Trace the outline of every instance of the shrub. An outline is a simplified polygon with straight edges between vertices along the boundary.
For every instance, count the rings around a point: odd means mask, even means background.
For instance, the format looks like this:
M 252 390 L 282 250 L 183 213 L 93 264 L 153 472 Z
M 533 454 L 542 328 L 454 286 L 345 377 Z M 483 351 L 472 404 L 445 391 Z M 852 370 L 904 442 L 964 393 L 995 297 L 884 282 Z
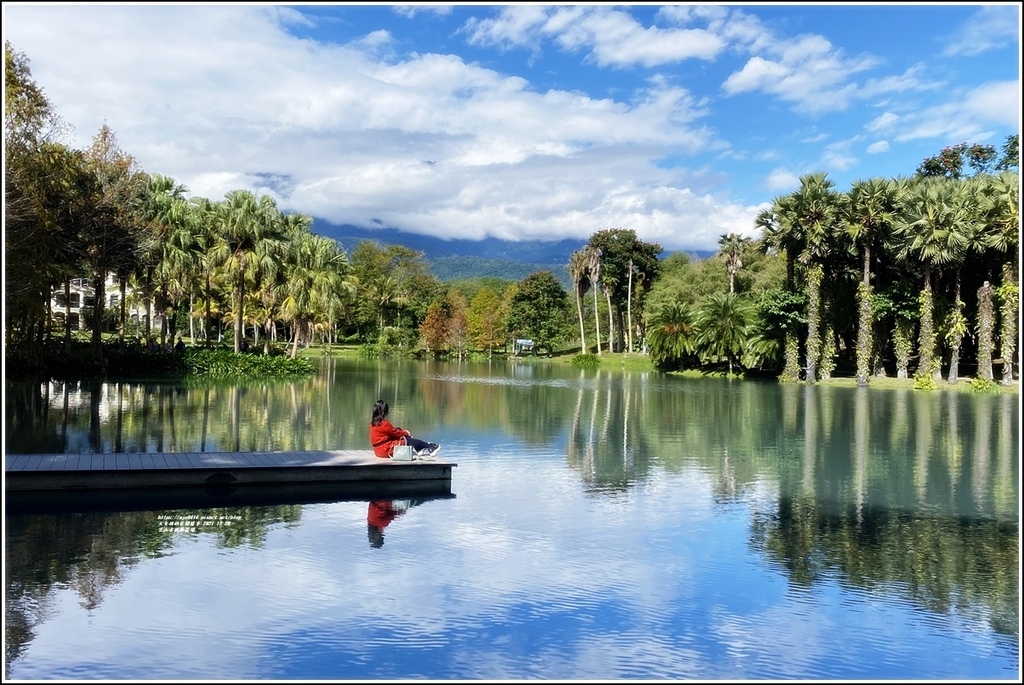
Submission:
M 972 392 L 981 393 L 999 393 L 999 387 L 994 380 L 977 377 L 970 380 L 970 388 Z
M 576 367 L 583 368 L 596 368 L 600 366 L 601 362 L 600 358 L 592 353 L 582 353 L 574 356 L 571 361 L 571 364 Z

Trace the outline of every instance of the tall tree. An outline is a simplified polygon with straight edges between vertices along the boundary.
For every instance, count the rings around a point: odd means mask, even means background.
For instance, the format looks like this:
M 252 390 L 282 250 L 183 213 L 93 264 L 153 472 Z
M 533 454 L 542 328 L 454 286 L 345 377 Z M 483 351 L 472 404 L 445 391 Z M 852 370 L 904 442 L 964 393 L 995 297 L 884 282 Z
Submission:
M 573 251 L 568 264 L 568 271 L 573 289 L 580 329 L 581 353 L 587 353 L 586 335 L 584 324 L 583 299 L 589 287 L 588 276 L 587 278 L 589 258 L 585 249 Z
M 488 359 L 492 357 L 493 349 L 504 341 L 505 313 L 502 304 L 501 298 L 495 290 L 488 286 L 484 286 L 477 293 L 471 302 L 468 315 L 469 319 L 469 329 L 473 342 L 478 348 L 487 350 Z
M 244 331 L 244 312 L 247 282 L 255 284 L 262 272 L 274 270 L 278 259 L 277 248 L 283 243 L 285 236 L 284 224 L 273 200 L 268 196 L 259 197 L 250 191 L 236 190 L 228 193 L 220 207 L 218 218 L 219 240 L 215 245 L 218 264 L 223 264 L 231 275 L 233 291 L 234 333 L 234 352 L 240 352 Z
M 849 236 L 861 252 L 861 281 L 858 287 L 858 331 L 856 355 L 856 377 L 858 386 L 866 388 L 871 371 L 874 343 L 872 333 L 874 322 L 873 302 L 874 292 L 871 280 L 872 247 L 886 239 L 891 231 L 895 216 L 898 186 L 893 181 L 880 178 L 854 181 L 842 204 L 845 228 Z
M 649 286 L 661 271 L 658 256 L 664 251 L 659 244 L 638 240 L 635 230 L 622 228 L 610 228 L 596 231 L 588 242 L 589 247 L 600 251 L 602 289 L 615 323 L 615 339 L 620 350 L 625 347 L 624 333 L 627 310 L 632 308 L 642 320 Z M 612 349 L 612 330 L 609 330 L 609 351 Z M 634 278 L 630 279 L 631 268 L 636 270 Z M 609 323 L 609 329 L 614 327 Z
M 1003 170 L 997 176 L 989 178 L 985 191 L 986 199 L 983 218 L 985 244 L 1004 260 L 997 291 L 1000 301 L 1001 326 L 999 355 L 1002 360 L 1002 385 L 1013 384 L 1013 360 L 1017 351 L 1019 298 L 1019 270 L 1018 255 L 1020 248 L 1019 225 L 1019 173 Z
M 839 224 L 840 195 L 834 190 L 834 184 L 823 171 L 802 176 L 799 189 L 790 195 L 783 209 L 788 215 L 787 221 L 793 228 L 796 237 L 800 242 L 802 249 L 797 259 L 805 267 L 808 299 L 805 379 L 812 383 L 816 382 L 821 353 L 821 315 L 823 264 L 835 241 Z
M 563 341 L 570 326 L 569 319 L 570 314 L 568 295 L 551 271 L 537 271 L 519 282 L 511 298 L 508 320 L 509 333 L 516 338 L 529 338 L 534 340 L 536 350 L 543 349 L 550 353 L 556 345 Z
M 139 262 L 145 228 L 138 217 L 144 200 L 147 177 L 134 158 L 119 147 L 115 133 L 104 124 L 93 140 L 92 145 L 85 153 L 88 165 L 98 180 L 101 190 L 100 205 L 85 233 L 85 257 L 91 273 L 95 297 L 92 331 L 92 342 L 98 354 L 101 350 L 102 334 L 105 327 L 106 283 L 108 275 L 132 271 Z
M 785 196 L 779 196 L 774 199 L 771 207 L 767 207 L 759 211 L 755 219 L 755 225 L 762 230 L 761 248 L 764 253 L 782 255 L 785 259 L 786 270 L 785 289 L 787 297 L 781 298 L 789 308 L 801 301 L 796 297 L 795 270 L 796 257 L 800 249 L 800 238 L 792 226 Z M 798 322 L 801 320 L 801 312 L 788 312 L 778 318 L 784 330 L 784 337 L 782 341 L 784 364 L 778 381 L 785 383 L 800 381 Z
M 718 255 L 725 260 L 729 277 L 729 293 L 735 293 L 735 276 L 738 271 L 743 265 L 741 257 L 745 239 L 736 233 L 721 234 L 718 242 L 719 248 Z
M 600 322 L 597 295 L 601 276 L 602 258 L 601 250 L 588 245 L 585 249 L 587 260 L 587 273 L 593 293 L 593 299 L 596 345 L 596 352 L 599 357 L 601 354 L 601 345 Z
M 940 361 L 936 356 L 934 317 L 933 273 L 938 268 L 953 262 L 965 247 L 965 237 L 957 225 L 968 218 L 963 203 L 957 195 L 955 181 L 945 178 L 921 179 L 913 185 L 903 203 L 899 217 L 894 227 L 898 237 L 898 257 L 903 260 L 915 260 L 924 265 L 924 280 L 920 298 L 920 319 L 918 349 L 918 375 L 925 375 L 937 380 L 941 377 Z

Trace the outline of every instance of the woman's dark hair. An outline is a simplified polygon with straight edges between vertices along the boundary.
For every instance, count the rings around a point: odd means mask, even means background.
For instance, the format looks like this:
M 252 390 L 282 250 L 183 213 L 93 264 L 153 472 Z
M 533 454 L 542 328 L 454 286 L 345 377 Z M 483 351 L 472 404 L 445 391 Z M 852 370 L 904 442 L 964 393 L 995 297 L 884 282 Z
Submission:
M 382 399 L 380 399 L 374 403 L 371 418 L 371 425 L 380 425 L 381 421 L 388 415 L 389 409 L 387 402 Z

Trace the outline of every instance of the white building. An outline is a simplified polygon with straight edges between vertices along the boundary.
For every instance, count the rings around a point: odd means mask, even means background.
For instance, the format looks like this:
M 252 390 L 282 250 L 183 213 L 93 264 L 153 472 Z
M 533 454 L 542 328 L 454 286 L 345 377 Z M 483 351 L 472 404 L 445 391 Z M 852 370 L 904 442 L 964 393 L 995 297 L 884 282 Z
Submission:
M 95 289 L 90 278 L 80 278 L 71 280 L 70 289 L 70 300 L 66 301 L 65 288 L 61 286 L 52 290 L 50 305 L 54 328 L 60 330 L 64 329 L 65 317 L 69 318 L 72 330 L 84 330 L 89 327 L 81 310 L 95 308 Z M 126 326 L 128 320 L 136 322 L 143 331 L 148 317 L 153 319 L 152 331 L 159 332 L 162 316 L 153 314 L 151 305 L 148 312 L 144 304 L 134 297 L 134 290 L 127 286 L 125 292 L 128 303 L 126 314 Z M 108 274 L 105 285 L 106 311 L 118 321 L 120 314 L 121 298 L 120 283 L 114 275 Z

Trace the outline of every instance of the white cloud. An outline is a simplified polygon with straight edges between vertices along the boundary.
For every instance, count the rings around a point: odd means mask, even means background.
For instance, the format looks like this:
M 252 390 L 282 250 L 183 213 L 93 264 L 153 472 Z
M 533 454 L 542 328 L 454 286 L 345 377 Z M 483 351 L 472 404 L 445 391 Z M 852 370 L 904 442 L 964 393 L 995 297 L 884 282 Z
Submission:
M 275 197 L 282 211 L 298 211 L 335 223 L 366 225 L 376 222 L 403 230 L 461 238 L 549 239 L 567 237 L 586 239 L 598 226 L 632 226 L 643 239 L 661 241 L 664 246 L 710 247 L 718 234 L 744 224 L 744 209 L 724 200 L 711 200 L 704 186 L 680 185 L 682 179 L 702 184 L 702 178 L 658 169 L 654 160 L 669 154 L 682 158 L 722 146 L 712 131 L 694 125 L 707 111 L 686 91 L 655 78 L 628 102 L 563 91 L 533 92 L 525 80 L 466 63 L 452 55 L 424 54 L 401 59 L 387 53 L 395 41 L 387 31 L 375 31 L 346 46 L 296 40 L 281 25 L 302 18 L 295 11 L 272 7 L 89 6 L 89 21 L 82 21 L 82 9 L 66 6 L 21 7 L 7 31 L 17 49 L 28 51 L 34 72 L 59 113 L 76 126 L 74 145 L 83 148 L 105 121 L 114 130 L 123 149 L 136 157 L 145 170 L 169 176 L 188 187 L 192 195 L 220 199 L 229 190 L 261 188 Z M 591 12 L 591 21 L 623 21 L 617 13 Z M 506 8 L 517 16 L 536 16 L 526 8 Z M 104 38 L 110 30 L 119 36 L 116 49 Z
M 1017 44 L 1019 51 L 1020 27 L 1021 17 L 1019 3 L 981 7 L 962 27 L 958 34 L 953 36 L 943 53 L 947 56 L 965 55 L 970 56 Z
M 774 193 L 781 193 L 791 191 L 799 187 L 799 174 L 783 168 L 776 168 L 769 173 L 765 180 L 765 187 L 770 191 Z
M 857 162 L 857 158 L 848 153 L 853 141 L 842 141 L 826 146 L 821 158 L 819 166 L 825 169 L 841 171 L 847 170 Z
M 947 102 L 905 114 L 901 119 L 902 131 L 894 137 L 898 142 L 936 137 L 942 145 L 966 141 L 973 142 L 983 142 L 992 137 L 994 128 L 1008 126 L 1016 128 L 1019 124 L 1021 94 L 1019 81 L 985 84 L 969 90 L 950 92 Z
M 496 18 L 472 19 L 462 28 L 472 44 L 485 46 L 516 47 L 536 46 L 541 36 L 551 39 L 565 51 L 587 53 L 587 59 L 601 66 L 623 67 L 637 65 L 651 67 L 694 58 L 709 60 L 726 48 L 726 40 L 710 28 L 642 26 L 629 12 L 609 7 L 593 6 L 568 6 L 516 5 L 499 8 Z M 721 12 L 694 11 L 690 12 L 660 12 L 662 16 L 678 24 L 695 20 L 721 19 Z
M 897 114 L 890 112 L 886 112 L 881 115 L 870 122 L 865 126 L 866 130 L 874 132 L 890 129 L 901 119 Z
M 754 54 L 740 70 L 730 75 L 721 86 L 727 95 L 764 91 L 792 104 L 795 111 L 811 115 L 845 110 L 858 94 L 857 85 L 847 82 L 852 75 L 872 68 L 877 65 L 877 59 L 867 56 L 849 60 L 824 37 L 813 35 L 804 35 L 791 40 L 779 40 L 764 47 L 764 51 L 770 58 Z
M 936 150 L 948 142 L 983 141 L 1003 128 L 1019 128 L 1019 81 L 938 90 L 921 64 L 859 82 L 854 79 L 879 65 L 872 56 L 853 56 L 821 35 L 777 36 L 754 15 L 716 5 L 660 7 L 648 24 L 613 6 L 523 4 L 491 7 L 462 24 L 458 34 L 478 51 L 488 46 L 529 51 L 535 60 L 542 48 L 571 53 L 586 64 L 588 79 L 603 65 L 609 81 L 542 89 L 529 70 L 502 72 L 498 56 L 473 61 L 450 52 L 413 51 L 398 16 L 424 21 L 418 13 L 451 14 L 451 6 L 392 6 L 383 21 L 343 44 L 297 38 L 290 29 L 327 29 L 291 7 L 194 5 L 8 5 L 4 6 L 5 36 L 31 59 L 31 69 L 60 115 L 75 127 L 73 146 L 84 147 L 105 122 L 147 171 L 169 175 L 196 195 L 218 199 L 235 188 L 266 189 L 284 211 L 303 212 L 334 223 L 371 224 L 448 237 L 587 238 L 599 226 L 627 226 L 667 247 L 713 248 L 720 232 L 743 231 L 762 192 L 794 187 L 798 169 L 814 160 L 792 141 L 813 144 L 845 137 L 847 144 L 825 148 L 816 162 L 834 171 L 862 171 L 850 144 L 858 126 L 871 133 L 873 155 L 884 138 L 896 158 L 905 142 L 934 137 Z M 782 134 L 757 127 L 778 116 L 779 102 L 816 120 L 812 129 L 797 120 Z M 720 91 L 749 101 L 717 100 L 713 84 L 731 70 Z M 751 120 L 738 127 L 728 120 L 737 106 Z M 881 114 L 868 122 L 862 107 L 868 98 Z M 752 197 L 736 199 L 723 190 L 730 182 Z M 713 161 L 721 166 L 711 172 L 700 167 Z
M 871 144 L 866 148 L 866 152 L 870 154 L 881 154 L 889 151 L 890 147 L 889 142 L 884 140 L 878 141 Z
M 393 6 L 393 11 L 400 16 L 412 19 L 419 14 L 433 14 L 439 16 L 446 16 L 451 14 L 453 9 L 452 5 L 423 3 L 414 5 L 397 5 Z

